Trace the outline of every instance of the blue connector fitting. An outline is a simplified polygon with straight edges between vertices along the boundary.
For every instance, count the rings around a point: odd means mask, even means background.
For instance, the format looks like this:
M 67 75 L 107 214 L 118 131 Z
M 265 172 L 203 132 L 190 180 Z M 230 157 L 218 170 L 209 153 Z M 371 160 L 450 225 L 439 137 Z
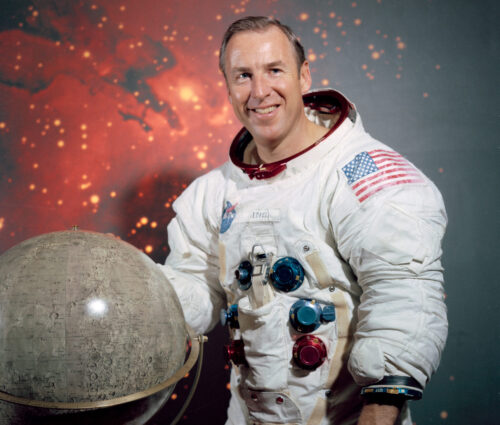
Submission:
M 252 264 L 248 261 L 243 261 L 235 272 L 235 276 L 238 282 L 240 289 L 244 290 L 248 290 L 252 283 L 252 278 L 253 268 Z
M 238 308 L 237 304 L 232 304 L 227 310 L 225 309 L 221 309 L 220 314 L 220 321 L 222 325 L 223 326 L 228 325 L 232 328 L 239 328 L 238 315 Z
M 273 286 L 278 290 L 285 292 L 290 292 L 299 288 L 304 280 L 304 270 L 300 263 L 295 259 L 291 257 L 283 257 L 274 263 L 271 272 L 271 278 Z
M 310 333 L 317 329 L 322 323 L 335 321 L 335 309 L 333 305 L 326 305 L 322 308 L 317 301 L 308 299 L 302 299 L 295 302 L 291 307 L 289 315 L 291 324 L 297 332 L 306 333 Z

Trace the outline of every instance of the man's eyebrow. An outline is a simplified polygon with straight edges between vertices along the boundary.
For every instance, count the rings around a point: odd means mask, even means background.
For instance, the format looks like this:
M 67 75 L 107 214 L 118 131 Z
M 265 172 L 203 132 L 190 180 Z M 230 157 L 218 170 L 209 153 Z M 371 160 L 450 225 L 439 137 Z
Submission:
M 231 69 L 231 73 L 239 73 L 244 72 L 248 72 L 251 70 L 247 67 L 238 67 Z
M 278 60 L 265 64 L 265 67 L 268 69 L 273 68 L 279 66 L 285 66 L 284 62 L 282 60 Z M 250 72 L 250 68 L 242 66 L 243 67 L 236 67 L 232 69 L 231 68 L 231 73 L 235 73 Z
M 276 61 L 274 61 L 267 64 L 266 65 L 267 68 L 272 68 L 278 66 L 284 66 L 284 62 L 280 60 Z

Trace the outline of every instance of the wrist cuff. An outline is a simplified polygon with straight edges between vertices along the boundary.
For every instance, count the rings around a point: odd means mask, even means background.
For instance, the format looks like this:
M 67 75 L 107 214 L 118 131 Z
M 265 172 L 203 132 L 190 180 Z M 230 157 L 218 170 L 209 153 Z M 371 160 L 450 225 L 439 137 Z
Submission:
M 377 394 L 383 394 L 399 396 L 403 397 L 407 399 L 418 400 L 422 398 L 423 390 L 419 383 L 414 378 L 403 376 L 385 376 L 382 380 L 376 383 L 362 388 L 361 393 L 362 396 L 369 396 Z

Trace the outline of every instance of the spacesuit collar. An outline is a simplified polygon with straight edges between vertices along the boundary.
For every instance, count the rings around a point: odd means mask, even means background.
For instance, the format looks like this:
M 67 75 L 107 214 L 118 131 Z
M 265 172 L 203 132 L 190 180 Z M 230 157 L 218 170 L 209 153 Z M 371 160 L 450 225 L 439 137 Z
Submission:
M 245 150 L 249 145 L 252 140 L 251 134 L 244 128 L 239 131 L 232 143 L 230 149 L 230 158 L 233 164 L 238 167 L 252 179 L 254 178 L 259 180 L 274 177 L 286 169 L 288 162 L 304 154 L 312 149 L 335 132 L 335 131 L 349 116 L 354 122 L 355 111 L 354 106 L 340 93 L 331 89 L 308 92 L 303 97 L 304 105 L 306 109 L 314 110 L 321 114 L 334 114 L 340 112 L 339 118 L 324 136 L 303 150 L 291 156 L 275 162 L 264 164 L 249 164 L 243 162 L 244 154 Z

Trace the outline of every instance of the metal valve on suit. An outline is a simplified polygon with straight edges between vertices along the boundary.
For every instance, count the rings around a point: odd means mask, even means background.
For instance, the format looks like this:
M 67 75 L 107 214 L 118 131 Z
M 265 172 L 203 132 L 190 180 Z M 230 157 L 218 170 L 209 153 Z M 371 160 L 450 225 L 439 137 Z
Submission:
M 293 304 L 290 310 L 290 322 L 294 329 L 302 333 L 309 333 L 315 330 L 323 323 L 331 322 L 335 320 L 335 307 L 332 305 L 325 305 L 322 307 L 316 300 L 300 299 Z

